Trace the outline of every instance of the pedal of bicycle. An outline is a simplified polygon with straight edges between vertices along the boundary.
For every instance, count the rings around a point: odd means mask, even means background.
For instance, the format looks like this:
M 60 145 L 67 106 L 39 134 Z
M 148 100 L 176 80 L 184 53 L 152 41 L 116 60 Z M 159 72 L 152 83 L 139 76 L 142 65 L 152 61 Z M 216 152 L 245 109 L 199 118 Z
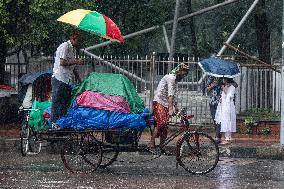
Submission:
M 154 148 L 149 148 L 148 151 L 153 155 L 155 155 L 160 156 L 162 153 L 160 148 L 156 147 Z

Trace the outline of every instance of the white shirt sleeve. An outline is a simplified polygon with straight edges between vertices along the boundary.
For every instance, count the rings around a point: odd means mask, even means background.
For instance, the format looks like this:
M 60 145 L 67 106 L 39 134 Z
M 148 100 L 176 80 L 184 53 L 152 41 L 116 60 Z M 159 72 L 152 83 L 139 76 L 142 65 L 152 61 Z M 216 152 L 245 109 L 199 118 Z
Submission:
M 22 106 L 25 108 L 31 108 L 32 106 L 32 99 L 33 101 L 32 97 L 33 87 L 32 89 L 32 84 L 29 84 L 25 95 L 24 99 L 22 103 Z
M 63 47 L 59 49 L 58 53 L 58 57 L 61 59 L 67 60 L 68 58 L 67 59 L 68 51 L 68 43 L 63 43 L 62 46 Z
M 174 76 L 170 76 L 170 78 L 169 76 L 167 81 L 168 87 L 168 96 L 175 96 L 176 94 L 176 84 L 175 77 Z

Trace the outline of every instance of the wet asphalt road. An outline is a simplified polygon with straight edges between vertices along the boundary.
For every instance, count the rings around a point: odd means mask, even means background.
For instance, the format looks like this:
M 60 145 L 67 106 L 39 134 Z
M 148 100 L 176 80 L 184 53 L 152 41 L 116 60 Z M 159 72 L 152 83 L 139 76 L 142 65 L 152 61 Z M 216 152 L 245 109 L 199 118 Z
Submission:
M 222 158 L 216 168 L 210 173 L 204 176 L 195 176 L 188 173 L 180 167 L 176 168 L 175 159 L 173 156 L 164 156 L 150 162 L 133 164 L 116 162 L 107 169 L 100 169 L 93 173 L 87 174 L 82 173 L 78 174 L 71 174 L 65 169 L 58 154 L 51 154 L 43 153 L 33 156 L 22 157 L 19 152 L 11 150 L 10 152 L 0 152 L 0 188 L 76 188 L 80 189 L 103 188 L 130 188 L 134 189 L 143 188 L 166 188 L 177 189 L 186 188 L 188 189 L 193 188 L 200 189 L 204 188 L 221 189 L 231 189 L 236 188 L 240 189 L 247 188 L 275 188 L 284 189 L 284 161 L 248 159 L 238 159 Z M 137 161 L 147 156 L 135 153 L 121 154 L 119 161 Z

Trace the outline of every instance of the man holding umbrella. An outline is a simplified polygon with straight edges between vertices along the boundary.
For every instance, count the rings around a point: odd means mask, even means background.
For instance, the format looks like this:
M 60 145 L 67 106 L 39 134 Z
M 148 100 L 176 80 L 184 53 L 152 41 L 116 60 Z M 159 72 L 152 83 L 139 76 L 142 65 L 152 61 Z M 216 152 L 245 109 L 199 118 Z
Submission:
M 70 102 L 71 98 L 71 87 L 69 86 L 73 72 L 76 78 L 80 83 L 80 79 L 78 74 L 74 66 L 83 64 L 83 61 L 79 59 L 76 59 L 76 50 L 80 45 L 80 33 L 75 31 L 72 35 L 69 41 L 62 43 L 57 49 L 56 53 L 52 79 L 52 90 L 53 94 L 52 97 L 51 120 L 53 128 L 57 129 L 58 127 L 55 123 L 59 118 L 66 114 L 68 106 Z M 122 43 L 124 39 L 117 25 L 108 17 L 96 11 L 87 10 L 83 9 L 78 9 L 67 12 L 63 15 L 57 19 L 57 21 L 74 26 L 79 29 L 85 31 L 98 34 L 100 36 L 110 40 L 117 41 Z
M 70 84 L 72 79 L 72 73 L 75 77 L 81 83 L 80 78 L 75 68 L 76 65 L 82 65 L 83 61 L 80 59 L 76 59 L 76 50 L 80 45 L 80 32 L 74 32 L 68 41 L 61 44 L 57 49 L 55 55 L 55 60 L 53 69 L 53 73 L 51 81 L 52 89 L 52 97 L 51 116 L 50 120 L 52 123 L 51 129 L 59 129 L 58 125 L 55 124 L 56 121 L 67 113 L 67 111 L 71 98 L 71 88 Z

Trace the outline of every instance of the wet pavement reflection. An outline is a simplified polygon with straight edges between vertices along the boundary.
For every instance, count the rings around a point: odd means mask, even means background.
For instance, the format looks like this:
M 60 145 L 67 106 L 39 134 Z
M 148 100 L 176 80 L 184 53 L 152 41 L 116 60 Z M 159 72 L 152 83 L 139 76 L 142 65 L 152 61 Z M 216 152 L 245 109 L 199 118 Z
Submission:
M 124 153 L 119 155 L 119 161 L 115 163 L 107 169 L 100 169 L 93 173 L 89 174 L 82 173 L 72 174 L 65 169 L 61 161 L 59 154 L 51 154 L 43 153 L 33 156 L 22 157 L 20 153 L 16 151 L 10 151 L 12 152 L 0 153 L 0 188 L 81 188 L 85 188 L 89 189 L 94 188 L 150 188 L 168 188 L 173 189 L 188 188 L 196 188 L 200 189 L 205 188 L 219 189 L 244 188 L 284 188 L 284 162 L 275 160 L 241 159 L 221 158 L 216 168 L 209 174 L 202 176 L 192 175 L 188 173 L 181 167 L 176 168 L 175 157 L 171 156 L 163 156 L 160 158 L 149 162 L 141 163 L 127 163 L 123 161 L 143 160 L 147 156 L 134 153 Z

